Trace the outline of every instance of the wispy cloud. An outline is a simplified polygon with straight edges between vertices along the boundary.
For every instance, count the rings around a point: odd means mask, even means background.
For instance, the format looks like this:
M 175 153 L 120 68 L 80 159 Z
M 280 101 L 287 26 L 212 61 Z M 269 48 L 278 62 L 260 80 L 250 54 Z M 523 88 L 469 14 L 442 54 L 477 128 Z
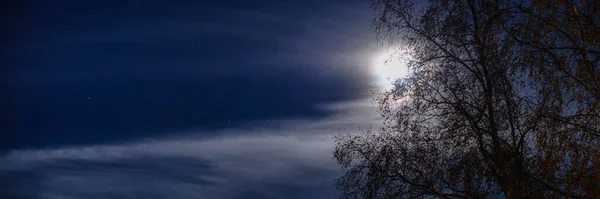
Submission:
M 10 194 L 23 196 L 32 193 L 41 193 L 32 197 L 37 198 L 126 197 L 137 198 L 147 196 L 162 198 L 281 198 L 284 191 L 298 191 L 301 196 L 301 189 L 318 189 L 311 198 L 329 196 L 334 193 L 330 186 L 338 173 L 339 168 L 332 159 L 331 152 L 333 144 L 332 134 L 354 132 L 352 127 L 380 125 L 379 116 L 367 101 L 327 105 L 319 107 L 336 111 L 336 115 L 318 121 L 301 119 L 277 121 L 263 121 L 252 128 L 238 129 L 229 129 L 210 133 L 217 136 L 210 137 L 196 136 L 202 133 L 192 131 L 167 138 L 148 138 L 134 142 L 46 149 L 14 150 L 1 158 L 0 176 L 9 180 L 19 178 L 18 172 L 36 176 L 35 180 L 39 185 L 26 192 L 17 190 Z
M 353 101 L 341 103 L 327 104 L 317 107 L 333 114 L 325 118 L 315 119 L 300 118 L 252 122 L 242 127 L 208 132 L 194 129 L 183 132 L 169 132 L 169 136 L 139 138 L 135 141 L 54 148 L 19 149 L 0 155 L 0 185 L 7 180 L 13 189 L 0 190 L 0 198 L 207 198 L 211 199 L 246 198 L 287 198 L 291 195 L 301 198 L 329 198 L 333 193 L 332 184 L 340 169 L 331 156 L 334 134 L 355 132 L 358 127 L 377 126 L 381 124 L 380 118 L 369 101 Z M 41 41 L 33 40 L 29 49 L 65 47 L 67 52 L 80 51 L 79 45 L 96 54 L 104 46 L 104 51 L 115 51 L 102 44 L 126 43 L 132 49 L 147 49 L 143 42 L 156 42 L 162 44 L 160 52 L 178 55 L 176 59 L 158 59 L 162 54 L 140 54 L 148 64 L 140 64 L 144 70 L 163 75 L 168 72 L 189 74 L 193 71 L 207 72 L 208 76 L 216 74 L 251 74 L 255 76 L 291 70 L 311 73 L 295 73 L 291 74 L 325 76 L 321 78 L 297 78 L 336 88 L 336 95 L 346 93 L 345 88 L 354 89 L 353 84 L 365 85 L 371 80 L 366 77 L 369 52 L 376 48 L 368 29 L 369 15 L 360 5 L 339 3 L 323 3 L 322 11 L 307 13 L 292 4 L 276 13 L 236 10 L 217 21 L 175 18 L 113 18 L 117 25 L 110 24 L 90 30 L 75 30 L 66 34 L 45 34 Z M 257 41 L 261 47 L 245 46 L 252 50 L 242 51 L 244 56 L 219 60 L 200 68 L 199 51 L 194 49 L 213 39 L 202 39 L 206 34 Z M 38 81 L 52 72 L 41 69 L 13 79 Z M 101 71 L 76 71 L 52 77 L 62 80 L 72 76 L 81 77 L 89 72 L 91 76 L 101 76 Z M 127 69 L 104 58 L 99 61 L 103 71 L 112 66 L 122 72 Z M 107 79 L 115 79 L 115 72 L 104 73 Z M 171 64 L 194 66 L 172 69 Z M 258 67 L 241 67 L 237 63 L 242 63 Z M 284 12 L 296 12 L 288 16 Z M 120 54 L 113 60 L 121 60 Z M 134 72 L 143 69 L 131 68 Z M 231 52 L 237 50 L 224 48 Z

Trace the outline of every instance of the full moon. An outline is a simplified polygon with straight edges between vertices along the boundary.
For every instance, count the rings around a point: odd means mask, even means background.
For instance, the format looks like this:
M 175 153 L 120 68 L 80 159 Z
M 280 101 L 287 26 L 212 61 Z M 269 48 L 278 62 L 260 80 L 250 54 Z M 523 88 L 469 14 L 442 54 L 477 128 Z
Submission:
M 381 89 L 386 90 L 391 90 L 393 87 L 393 82 L 398 79 L 405 77 L 408 73 L 407 60 L 401 57 L 402 53 L 396 50 L 392 49 L 387 49 L 375 54 L 372 59 L 372 70 L 377 82 L 377 86 Z

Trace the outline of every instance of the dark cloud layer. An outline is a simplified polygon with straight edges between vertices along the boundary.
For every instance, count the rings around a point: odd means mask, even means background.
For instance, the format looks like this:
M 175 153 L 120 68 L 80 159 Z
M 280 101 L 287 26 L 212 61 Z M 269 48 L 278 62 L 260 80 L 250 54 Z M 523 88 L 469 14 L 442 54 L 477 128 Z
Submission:
M 221 182 L 217 180 L 223 174 L 216 174 L 200 160 L 185 158 L 142 158 L 115 162 L 61 161 L 32 170 L 15 172 L 1 177 L 8 179 L 14 179 L 12 184 L 5 186 L 0 195 L 9 198 L 42 198 L 46 199 L 81 198 L 196 198 L 218 199 L 245 198 L 251 199 L 282 198 L 330 198 L 334 196 L 331 179 L 335 176 L 327 170 L 305 168 L 302 172 L 302 176 L 292 176 L 296 179 L 288 179 L 284 182 L 267 181 L 237 182 L 225 181 Z

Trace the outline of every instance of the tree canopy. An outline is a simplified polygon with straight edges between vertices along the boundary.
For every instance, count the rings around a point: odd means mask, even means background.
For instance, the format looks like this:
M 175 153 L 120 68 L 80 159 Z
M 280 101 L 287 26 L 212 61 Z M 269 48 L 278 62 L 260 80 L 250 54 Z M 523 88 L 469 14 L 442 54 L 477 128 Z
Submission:
M 600 2 L 595 0 L 430 0 L 426 3 L 407 0 L 373 0 L 372 5 L 375 12 L 373 26 L 382 42 L 400 44 L 410 58 L 410 75 L 396 81 L 394 90 L 384 92 L 376 98 L 381 114 L 386 118 L 385 127 L 363 133 L 338 137 L 333 156 L 346 171 L 335 183 L 344 198 L 600 198 Z

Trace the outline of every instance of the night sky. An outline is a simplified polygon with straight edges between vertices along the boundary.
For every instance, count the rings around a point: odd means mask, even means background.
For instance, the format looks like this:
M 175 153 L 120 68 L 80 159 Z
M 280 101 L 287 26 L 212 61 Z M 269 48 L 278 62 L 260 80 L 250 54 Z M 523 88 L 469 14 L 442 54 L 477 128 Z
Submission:
M 0 139 L 0 198 L 252 198 L 330 198 L 335 196 L 334 181 L 341 171 L 332 158 L 333 134 L 353 132 L 356 128 L 380 125 L 380 120 L 369 100 L 376 81 L 369 68 L 370 58 L 379 48 L 370 27 L 372 15 L 368 1 L 213 1 L 106 0 L 98 1 L 64 0 L 40 1 L 21 1 L 17 4 L 3 3 L 0 72 Z

